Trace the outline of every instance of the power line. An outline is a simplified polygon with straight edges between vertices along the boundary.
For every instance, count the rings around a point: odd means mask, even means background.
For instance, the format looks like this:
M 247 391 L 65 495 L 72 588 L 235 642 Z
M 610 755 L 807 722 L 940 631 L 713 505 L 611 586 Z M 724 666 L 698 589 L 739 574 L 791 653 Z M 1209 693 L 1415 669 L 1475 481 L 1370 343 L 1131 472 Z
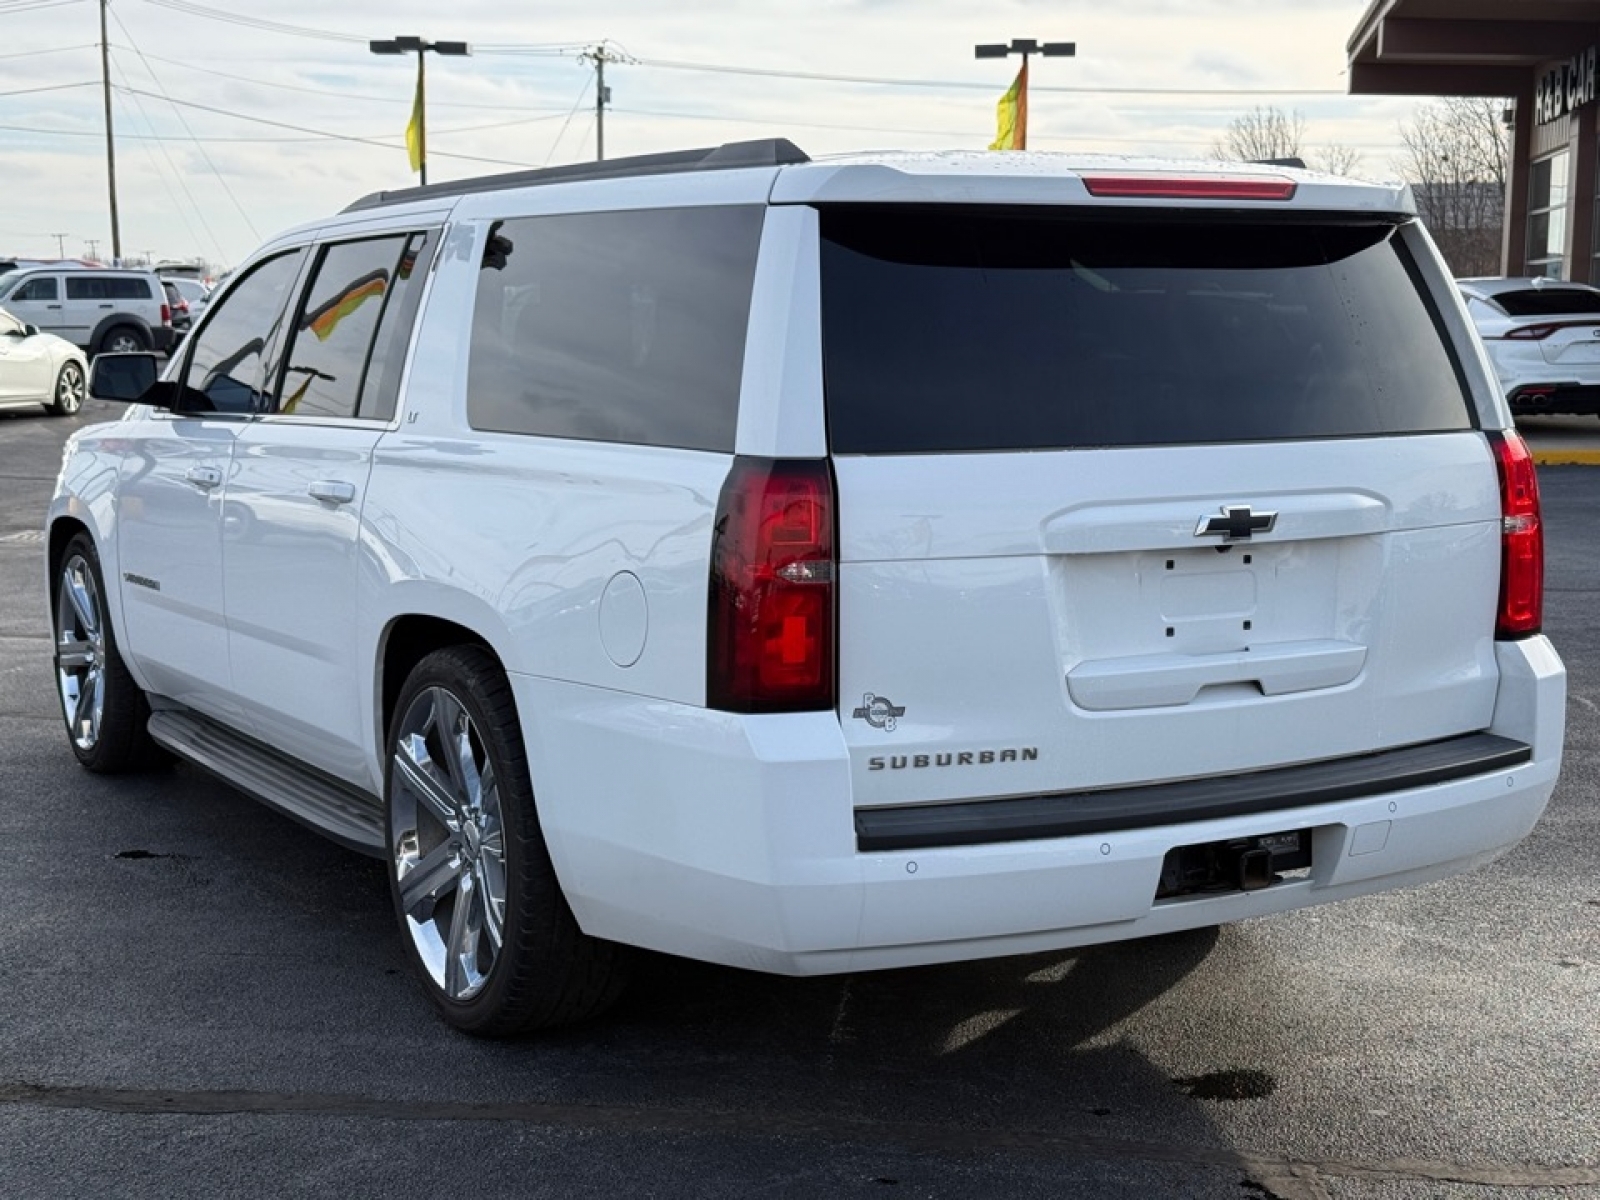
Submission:
M 0 8 L 0 16 L 65 6 L 82 2 L 82 0 L 25 0 L 25 2 L 6 7 Z
M 558 132 L 542 165 L 548 165 L 550 160 L 554 155 L 574 116 L 583 102 L 592 81 L 590 77 L 586 76 L 584 84 L 578 95 L 561 128 Z
M 133 87 L 121 86 L 116 90 L 167 100 L 171 104 L 208 112 L 245 121 L 314 135 L 326 139 L 369 145 L 389 150 L 400 148 L 397 143 L 376 138 L 334 133 L 284 122 L 261 118 L 191 101 L 162 96 Z M 434 152 L 435 157 L 443 157 L 515 167 L 529 167 L 533 164 L 520 161 L 506 160 L 454 153 Z
M 392 107 L 396 101 L 393 94 L 383 96 L 309 87 L 241 76 L 234 73 L 213 70 L 148 52 L 139 52 L 141 57 L 181 68 L 185 70 L 213 76 L 234 82 L 312 95 L 323 95 L 341 99 L 378 102 Z M 490 104 L 434 101 L 430 96 L 428 103 L 430 110 L 437 108 L 454 108 L 502 112 L 510 105 L 506 103 Z M 566 112 L 565 108 L 531 110 L 549 112 L 558 116 Z M 474 55 L 478 51 L 474 45 Z
M 268 32 L 314 39 L 350 43 L 365 43 L 368 39 L 363 35 L 346 34 L 277 22 L 220 11 L 186 0 L 144 0 L 147 3 L 189 15 Z
M 219 257 L 224 257 L 221 243 L 205 218 L 204 212 L 190 191 L 184 176 L 173 161 L 164 142 L 157 142 L 156 146 L 187 200 L 189 205 Z M 194 226 L 189 222 L 189 213 L 179 203 L 166 176 L 162 174 L 157 163 L 157 176 L 172 203 L 173 208 L 188 229 L 192 241 L 199 242 Z M 137 93 L 125 83 L 119 90 L 132 93 L 134 106 L 147 128 L 154 129 L 154 125 L 144 108 L 140 95 L 150 93 Z M 155 157 L 147 143 L 140 147 L 155 161 Z M 116 65 L 119 73 L 125 81 L 127 76 L 120 63 Z
M 927 89 L 994 90 L 994 83 L 965 81 L 927 80 L 805 72 L 652 59 L 637 59 L 638 65 L 663 69 L 824 82 L 836 82 Z M 1206 96 L 1347 95 L 1343 90 L 1290 87 L 1217 89 L 1030 85 L 1030 91 L 1079 94 Z
M 26 51 L 4 54 L 0 54 L 0 60 L 4 60 L 23 57 L 32 58 L 52 54 L 62 53 L 87 49 L 97 49 L 96 43 L 78 45 Z
M 88 86 L 95 86 L 99 83 L 98 79 L 73 83 L 44 86 L 0 92 L 0 97 L 6 97 L 33 94 L 78 88 Z
M 223 175 L 202 145 L 195 141 L 195 147 L 244 221 L 252 236 L 259 241 L 260 235 Z M 131 32 L 113 9 L 112 16 L 126 37 L 152 80 L 170 104 L 171 98 L 148 61 L 135 43 Z M 193 141 L 193 133 L 181 111 L 174 106 L 174 114 Z M 220 253 L 222 244 L 213 236 L 213 241 Z M 200 220 L 205 224 L 203 213 Z M 212 233 L 207 224 L 207 233 Z M 188 190 L 185 184 L 186 196 Z

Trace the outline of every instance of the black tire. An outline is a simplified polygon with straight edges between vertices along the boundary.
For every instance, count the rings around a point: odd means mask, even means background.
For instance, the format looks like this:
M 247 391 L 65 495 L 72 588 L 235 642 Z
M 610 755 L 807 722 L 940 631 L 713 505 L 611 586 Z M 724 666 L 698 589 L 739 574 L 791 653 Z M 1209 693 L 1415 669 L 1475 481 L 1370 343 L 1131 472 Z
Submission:
M 114 774 L 146 769 L 167 761 L 165 753 L 148 737 L 147 724 L 150 711 L 146 697 L 129 674 L 117 648 L 105 600 L 106 591 L 96 547 L 87 533 L 79 533 L 70 540 L 57 567 L 53 597 L 54 660 L 58 695 L 72 750 L 82 766 L 95 773 Z
M 108 329 L 101 337 L 97 353 L 118 353 L 147 351 L 151 349 L 151 340 L 148 334 L 136 326 L 124 324 L 119 324 Z
M 81 409 L 85 393 L 85 374 L 76 361 L 68 361 L 62 367 L 57 377 L 52 394 L 53 399 L 48 408 L 53 415 L 62 416 L 74 415 Z
M 496 659 L 478 646 L 456 646 L 433 652 L 412 671 L 400 693 L 386 744 L 385 790 L 388 876 L 406 953 L 429 998 L 449 1024 L 472 1035 L 502 1037 L 594 1018 L 614 1003 L 625 985 L 629 958 L 626 948 L 582 934 L 561 890 L 539 825 L 522 734 L 509 684 Z M 492 935 L 498 913 L 499 943 Z

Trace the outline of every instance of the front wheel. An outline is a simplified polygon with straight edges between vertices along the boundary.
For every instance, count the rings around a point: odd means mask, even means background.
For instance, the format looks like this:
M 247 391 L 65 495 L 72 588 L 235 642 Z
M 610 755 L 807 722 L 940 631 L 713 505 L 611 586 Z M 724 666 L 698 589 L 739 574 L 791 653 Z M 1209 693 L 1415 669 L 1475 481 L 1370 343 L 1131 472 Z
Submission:
M 478 647 L 458 646 L 431 653 L 412 671 L 399 698 L 387 748 L 386 792 L 388 865 L 392 896 L 410 959 L 429 997 L 450 1024 L 473 1035 L 501 1036 L 588 1019 L 611 1006 L 625 983 L 625 950 L 581 933 L 561 891 L 539 826 L 520 727 L 507 680 L 493 657 Z
M 83 766 L 96 773 L 115 774 L 156 765 L 165 757 L 147 733 L 148 700 L 130 675 L 118 652 L 105 604 L 105 590 L 96 547 L 88 535 L 80 532 L 68 543 L 58 570 L 54 609 L 55 663 L 59 697 L 73 752 Z
M 81 409 L 85 394 L 85 376 L 82 368 L 75 361 L 69 361 L 62 366 L 58 375 L 53 392 L 53 400 L 49 407 L 51 414 L 62 416 L 69 416 L 75 414 Z

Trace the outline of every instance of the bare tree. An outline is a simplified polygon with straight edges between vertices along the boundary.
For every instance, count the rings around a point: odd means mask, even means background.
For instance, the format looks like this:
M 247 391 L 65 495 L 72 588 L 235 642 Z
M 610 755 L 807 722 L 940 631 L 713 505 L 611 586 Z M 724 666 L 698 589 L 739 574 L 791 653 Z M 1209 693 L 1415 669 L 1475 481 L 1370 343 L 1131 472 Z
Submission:
M 1419 212 L 1456 276 L 1499 273 L 1508 153 L 1507 134 L 1502 118 L 1507 101 L 1490 98 L 1449 98 L 1421 105 L 1411 123 L 1400 127 L 1404 153 L 1396 165 L 1412 186 Z
M 1231 121 L 1223 138 L 1213 144 L 1212 155 L 1214 159 L 1229 161 L 1254 161 L 1300 157 L 1304 128 L 1304 117 L 1299 111 L 1287 115 L 1279 108 L 1258 106 L 1250 112 Z
M 1351 146 L 1334 143 L 1328 145 L 1313 153 L 1311 163 L 1319 170 L 1330 175 L 1350 176 L 1355 174 L 1361 161 L 1361 154 Z

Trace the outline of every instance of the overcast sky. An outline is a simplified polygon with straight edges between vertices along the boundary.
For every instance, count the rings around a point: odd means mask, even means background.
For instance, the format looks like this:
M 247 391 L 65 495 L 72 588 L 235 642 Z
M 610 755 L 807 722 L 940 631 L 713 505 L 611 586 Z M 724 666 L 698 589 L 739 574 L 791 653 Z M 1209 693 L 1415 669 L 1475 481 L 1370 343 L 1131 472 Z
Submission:
M 541 3 L 284 0 L 114 0 L 108 11 L 122 252 L 234 265 L 272 233 L 338 209 L 365 192 L 413 184 L 402 140 L 414 90 L 415 56 L 375 57 L 366 41 L 403 35 L 470 42 L 472 58 L 427 58 L 429 181 L 592 159 L 596 149 L 594 73 L 578 56 L 598 43 L 631 60 L 607 66 L 606 157 L 784 135 L 814 156 L 857 149 L 984 147 L 994 136 L 994 104 L 1014 76 L 1018 61 L 975 61 L 972 45 L 1021 38 L 1077 42 L 1077 57 L 1033 61 L 1029 148 L 1206 156 L 1231 120 L 1259 105 L 1304 114 L 1306 152 L 1334 142 L 1360 153 L 1359 175 L 1395 176 L 1400 127 L 1416 108 L 1412 99 L 1346 96 L 1345 48 L 1368 0 L 991 0 L 545 0 Z M 0 0 L 0 255 L 110 254 L 97 0 Z

